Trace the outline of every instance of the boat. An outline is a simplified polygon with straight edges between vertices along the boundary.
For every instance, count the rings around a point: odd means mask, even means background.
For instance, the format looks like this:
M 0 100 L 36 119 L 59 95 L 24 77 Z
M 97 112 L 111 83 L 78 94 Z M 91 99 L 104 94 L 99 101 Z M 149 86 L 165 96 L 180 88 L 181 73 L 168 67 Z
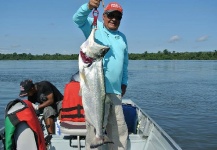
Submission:
M 128 127 L 129 136 L 128 137 L 128 143 L 127 150 L 183 150 L 163 129 L 146 113 L 135 103 L 129 99 L 123 99 L 122 104 L 126 122 Z M 56 127 L 56 133 L 52 137 L 46 150 L 85 150 L 85 137 L 86 133 L 85 122 L 70 122 L 68 121 L 60 123 L 57 119 L 55 123 Z M 0 144 L 0 148 L 3 150 L 5 148 L 1 140 Z M 4 127 L 0 129 L 0 134 L 4 133 Z M 103 149 L 107 149 L 107 145 L 102 145 Z

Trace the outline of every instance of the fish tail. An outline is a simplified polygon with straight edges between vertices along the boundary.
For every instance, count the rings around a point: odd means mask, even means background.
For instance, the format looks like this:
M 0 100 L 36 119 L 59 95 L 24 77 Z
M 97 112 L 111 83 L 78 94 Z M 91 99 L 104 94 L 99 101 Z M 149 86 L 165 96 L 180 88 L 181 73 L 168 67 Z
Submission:
M 96 148 L 102 145 L 103 145 L 103 138 L 99 138 L 95 137 L 91 143 L 90 146 L 91 149 Z
M 99 138 L 95 137 L 91 143 L 90 146 L 91 149 L 96 148 L 103 145 L 104 144 L 113 143 L 106 135 L 102 138 Z
M 106 144 L 110 143 L 113 144 L 114 144 L 113 141 L 110 140 L 108 136 L 104 135 L 103 143 Z

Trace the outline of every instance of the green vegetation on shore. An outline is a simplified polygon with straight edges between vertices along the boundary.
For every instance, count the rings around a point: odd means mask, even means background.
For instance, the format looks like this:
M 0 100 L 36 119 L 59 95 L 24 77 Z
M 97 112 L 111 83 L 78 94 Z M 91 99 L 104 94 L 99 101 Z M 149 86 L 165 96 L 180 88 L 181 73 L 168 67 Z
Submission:
M 212 52 L 174 52 L 176 51 L 171 52 L 166 49 L 161 52 L 161 51 L 156 52 L 158 53 L 149 53 L 146 51 L 143 53 L 129 53 L 129 59 L 132 60 L 217 60 L 217 50 L 215 50 Z M 34 55 L 30 54 L 32 53 L 26 54 L 27 53 L 17 54 L 16 52 L 12 54 L 1 54 L 0 52 L 0 60 L 78 60 L 78 54 L 73 54 L 69 55 L 56 53 L 57 54 L 52 54 Z

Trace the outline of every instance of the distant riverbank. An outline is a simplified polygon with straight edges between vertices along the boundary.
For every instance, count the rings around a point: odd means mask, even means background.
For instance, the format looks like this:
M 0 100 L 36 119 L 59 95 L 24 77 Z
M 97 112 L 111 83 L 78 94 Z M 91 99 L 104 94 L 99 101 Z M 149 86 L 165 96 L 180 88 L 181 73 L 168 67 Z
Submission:
M 217 50 L 215 50 L 211 52 L 174 52 L 176 51 L 171 52 L 166 49 L 161 52 L 161 51 L 156 52 L 158 53 L 149 53 L 146 51 L 143 53 L 129 53 L 129 59 L 132 60 L 217 60 Z M 78 58 L 78 54 L 60 54 L 58 53 L 54 54 L 50 54 L 34 55 L 30 53 L 28 54 L 24 53 L 20 54 L 18 54 L 15 52 L 11 54 L 1 54 L 0 52 L 0 60 L 77 60 Z

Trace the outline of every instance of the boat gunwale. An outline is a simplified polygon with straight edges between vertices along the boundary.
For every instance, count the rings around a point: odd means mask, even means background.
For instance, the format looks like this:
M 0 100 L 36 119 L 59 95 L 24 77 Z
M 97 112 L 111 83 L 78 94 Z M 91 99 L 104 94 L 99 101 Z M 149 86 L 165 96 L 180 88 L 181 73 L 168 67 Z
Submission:
M 172 147 L 178 150 L 182 150 L 182 148 L 169 136 L 170 135 L 166 133 L 163 129 L 163 128 L 158 125 L 150 116 L 135 103 L 130 99 L 123 99 L 122 102 L 122 104 L 132 104 L 130 105 L 134 106 L 141 112 L 152 122 L 155 127 L 167 141 Z

